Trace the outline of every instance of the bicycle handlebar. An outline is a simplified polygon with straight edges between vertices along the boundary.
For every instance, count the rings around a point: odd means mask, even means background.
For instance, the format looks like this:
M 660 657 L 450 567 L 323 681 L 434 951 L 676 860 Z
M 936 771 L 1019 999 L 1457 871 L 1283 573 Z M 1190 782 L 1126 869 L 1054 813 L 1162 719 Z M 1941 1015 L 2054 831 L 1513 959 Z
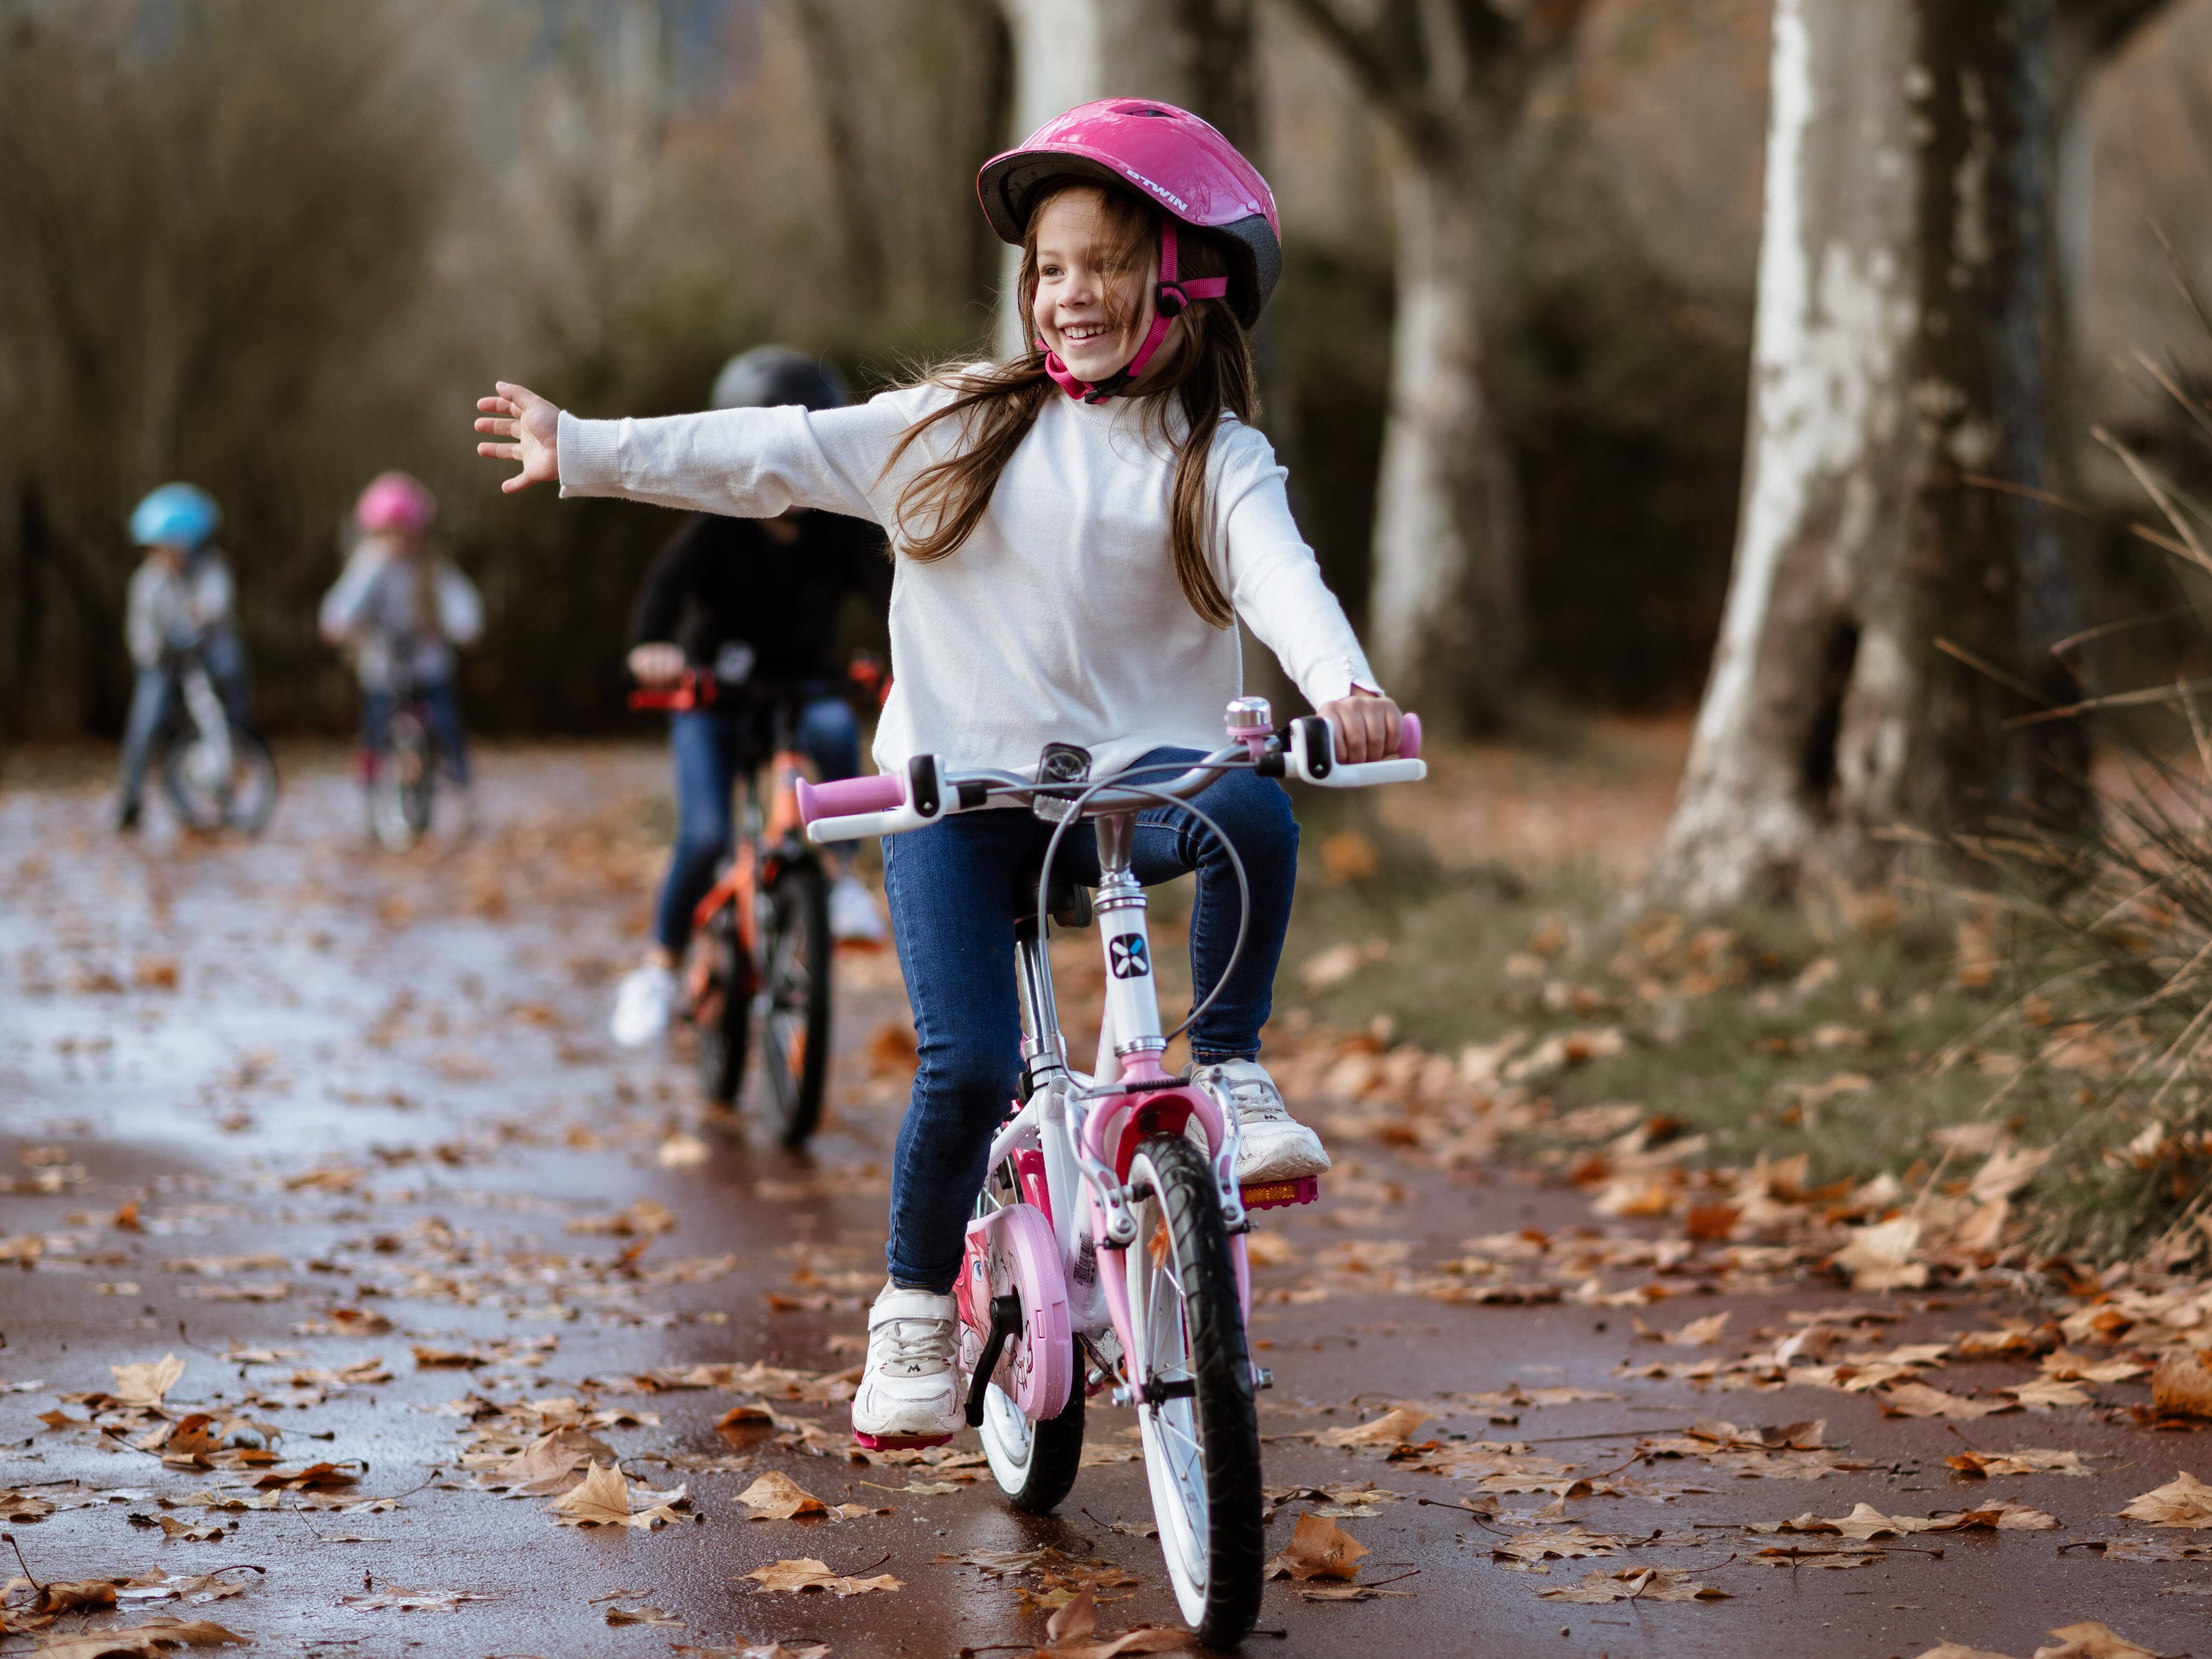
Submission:
M 1404 715 L 1398 757 L 1357 763 L 1335 761 L 1336 731 L 1323 716 L 1294 720 L 1285 732 L 1234 742 L 1164 782 L 1139 781 L 1164 769 L 1133 767 L 1096 783 L 1045 783 L 1012 772 L 987 769 L 952 770 L 933 754 L 914 757 L 903 775 L 881 775 L 815 786 L 802 781 L 798 787 L 799 811 L 809 839 L 819 845 L 923 828 L 951 812 L 975 810 L 995 800 L 1028 806 L 1042 799 L 1077 805 L 1085 817 L 1132 811 L 1158 804 L 1164 797 L 1187 801 L 1229 769 L 1248 767 L 1325 787 L 1340 788 L 1422 781 L 1426 763 L 1419 758 L 1422 732 L 1417 715 Z

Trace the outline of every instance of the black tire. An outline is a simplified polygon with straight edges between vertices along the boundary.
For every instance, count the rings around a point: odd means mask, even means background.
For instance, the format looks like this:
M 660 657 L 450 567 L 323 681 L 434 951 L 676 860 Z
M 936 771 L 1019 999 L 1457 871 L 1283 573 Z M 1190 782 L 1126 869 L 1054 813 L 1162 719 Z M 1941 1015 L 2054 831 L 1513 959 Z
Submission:
M 988 1388 L 980 1437 L 994 1478 L 1015 1508 L 1040 1516 L 1051 1513 L 1072 1492 L 1080 1469 L 1085 1416 L 1085 1358 L 1079 1342 L 1076 1346 L 1068 1401 L 1055 1418 L 1041 1423 L 1030 1423 L 1008 1395 L 994 1384 Z
M 180 821 L 197 831 L 210 833 L 231 826 L 258 836 L 272 812 L 277 786 L 273 762 L 264 744 L 234 720 L 228 729 L 232 759 L 228 777 L 208 777 L 210 762 L 206 750 L 195 735 L 179 735 L 167 744 L 162 757 L 162 785 Z
M 428 729 L 411 707 L 403 705 L 391 714 L 385 748 L 377 755 L 370 789 L 371 830 L 386 850 L 397 853 L 410 850 L 428 831 L 431 819 L 436 754 Z
M 760 1010 L 767 1113 L 780 1143 L 794 1150 L 809 1139 L 820 1121 L 830 1043 L 831 987 L 827 884 L 819 865 L 803 859 L 784 863 L 767 890 L 761 933 L 761 979 L 756 1000 Z
M 1148 1352 L 1148 1380 L 1190 1382 L 1191 1394 L 1139 1407 L 1162 1548 L 1182 1609 L 1205 1647 L 1231 1648 L 1252 1629 L 1260 1608 L 1265 1550 L 1261 1456 L 1253 1378 L 1233 1261 L 1213 1176 L 1200 1151 L 1181 1135 L 1153 1135 L 1141 1143 L 1131 1165 L 1129 1184 L 1137 1200 L 1138 1241 L 1123 1255 L 1132 1296 L 1133 1334 Z
M 741 1087 L 746 1062 L 751 1012 L 750 963 L 743 956 L 732 907 L 726 904 L 716 910 L 693 940 L 692 951 L 704 955 L 702 990 L 690 1014 L 697 1031 L 699 1077 L 702 1090 L 709 1100 L 726 1105 L 735 1101 Z

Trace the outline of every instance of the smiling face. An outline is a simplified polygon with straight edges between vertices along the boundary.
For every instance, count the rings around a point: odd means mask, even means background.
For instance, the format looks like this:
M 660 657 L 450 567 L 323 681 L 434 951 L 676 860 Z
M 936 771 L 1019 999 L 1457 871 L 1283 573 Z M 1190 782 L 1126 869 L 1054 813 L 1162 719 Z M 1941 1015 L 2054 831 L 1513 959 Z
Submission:
M 1056 191 L 1037 210 L 1032 222 L 1033 321 L 1036 332 L 1075 376 L 1094 384 L 1116 374 L 1131 362 L 1154 320 L 1158 252 L 1115 223 L 1101 190 L 1080 185 Z M 1176 336 L 1171 334 L 1147 368 L 1147 375 L 1172 355 Z

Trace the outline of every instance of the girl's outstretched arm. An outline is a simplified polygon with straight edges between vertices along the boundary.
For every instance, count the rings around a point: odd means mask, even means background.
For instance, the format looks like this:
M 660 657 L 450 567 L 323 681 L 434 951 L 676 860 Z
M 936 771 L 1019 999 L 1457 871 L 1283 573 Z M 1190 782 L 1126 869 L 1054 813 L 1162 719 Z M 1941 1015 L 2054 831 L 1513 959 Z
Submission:
M 515 441 L 511 442 L 479 442 L 477 451 L 481 456 L 520 462 L 522 471 L 501 482 L 502 490 L 512 494 L 538 482 L 559 483 L 557 443 L 560 409 L 550 402 L 518 384 L 497 382 L 495 395 L 478 399 L 477 406 L 483 414 L 474 423 L 477 431 Z

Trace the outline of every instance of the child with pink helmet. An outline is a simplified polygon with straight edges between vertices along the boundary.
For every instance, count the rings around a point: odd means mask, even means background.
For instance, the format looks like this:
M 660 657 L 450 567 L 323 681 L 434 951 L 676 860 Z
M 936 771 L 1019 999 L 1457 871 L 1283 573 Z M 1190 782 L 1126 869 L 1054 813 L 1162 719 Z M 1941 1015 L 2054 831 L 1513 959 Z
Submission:
M 1018 295 L 1032 344 L 1012 360 L 949 368 L 843 410 L 740 410 L 658 420 L 584 421 L 507 382 L 479 403 L 480 453 L 521 463 L 503 489 L 557 481 L 563 495 L 607 495 L 739 515 L 772 515 L 795 503 L 874 520 L 888 531 L 896 556 L 890 622 L 895 689 L 878 728 L 873 758 L 889 774 L 920 753 L 1027 771 L 1047 742 L 1082 745 L 1097 775 L 1133 764 L 1178 769 L 1218 744 L 1222 707 L 1241 690 L 1240 617 L 1340 732 L 1340 758 L 1355 763 L 1396 753 L 1400 722 L 1289 513 L 1283 470 L 1251 420 L 1256 402 L 1247 338 L 1280 272 L 1279 219 L 1261 175 L 1211 125 L 1164 103 L 1114 98 L 1071 110 L 982 168 L 977 191 L 994 230 L 1024 250 Z M 1012 923 L 1051 827 L 1024 812 L 976 811 L 885 842 L 885 889 L 919 1039 L 920 1068 L 895 1155 L 887 1281 L 874 1304 L 854 1426 L 878 1442 L 927 1441 L 959 1426 L 953 1282 L 993 1131 L 1015 1091 L 1020 1064 Z M 1239 902 L 1227 859 L 1179 806 L 1140 815 L 1134 869 L 1148 883 L 1198 871 L 1191 936 L 1194 996 L 1222 990 L 1191 1029 L 1194 1073 L 1232 1098 L 1243 1135 L 1243 1180 L 1291 1180 L 1329 1167 L 1317 1136 L 1293 1119 L 1257 1057 L 1294 889 L 1297 830 L 1282 789 L 1253 773 L 1230 772 L 1196 799 L 1235 842 L 1250 880 L 1249 930 L 1232 968 Z M 1088 837 L 1066 837 L 1059 858 L 1068 878 L 1097 878 Z
M 356 537 L 343 574 L 321 603 L 318 623 L 325 642 L 348 650 L 362 688 L 363 779 L 367 779 L 403 687 L 428 703 L 434 738 L 453 781 L 465 793 L 471 775 L 455 685 L 456 647 L 474 644 L 483 630 L 483 602 L 472 582 L 428 544 L 436 500 L 426 486 L 405 473 L 388 471 L 374 479 L 358 497 L 349 527 Z

